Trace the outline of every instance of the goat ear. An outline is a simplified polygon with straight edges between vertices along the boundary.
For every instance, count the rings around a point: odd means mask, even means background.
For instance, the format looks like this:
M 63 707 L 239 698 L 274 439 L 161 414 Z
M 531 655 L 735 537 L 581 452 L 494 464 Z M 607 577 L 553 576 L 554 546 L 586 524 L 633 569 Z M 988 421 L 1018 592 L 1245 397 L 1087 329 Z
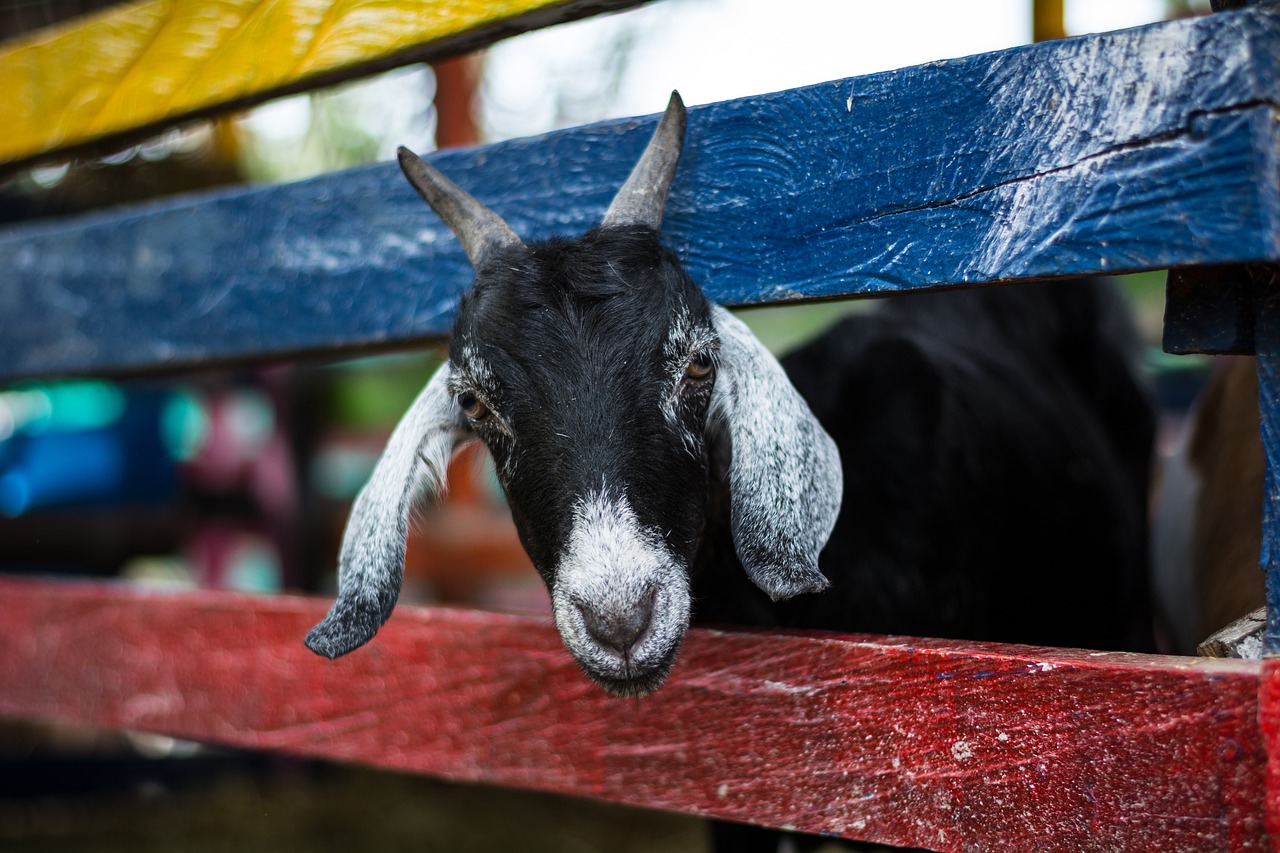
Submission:
M 729 478 L 731 526 L 736 552 L 750 579 L 776 602 L 803 593 L 820 591 L 830 585 L 818 568 L 817 557 L 834 527 L 843 491 L 843 475 L 837 447 L 791 383 L 781 365 L 741 321 L 719 306 L 712 306 L 712 318 L 720 339 L 719 369 L 713 394 L 709 426 L 730 444 Z
M 370 640 L 390 615 L 399 594 L 403 578 L 404 554 L 411 513 L 416 503 L 444 491 L 447 465 L 454 450 L 472 436 L 448 389 L 449 365 L 447 361 L 434 375 L 395 428 L 371 476 L 355 500 L 344 533 L 339 559 L 339 594 L 327 617 L 307 634 L 305 643 L 312 651 L 332 659 L 352 651 Z

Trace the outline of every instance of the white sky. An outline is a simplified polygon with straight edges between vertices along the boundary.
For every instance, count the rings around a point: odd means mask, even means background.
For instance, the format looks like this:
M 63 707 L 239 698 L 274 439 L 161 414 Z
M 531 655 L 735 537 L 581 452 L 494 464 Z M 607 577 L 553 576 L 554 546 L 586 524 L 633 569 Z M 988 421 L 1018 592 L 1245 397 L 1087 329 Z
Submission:
M 1030 0 L 785 0 L 663 0 L 638 9 L 537 31 L 500 42 L 487 53 L 479 119 L 489 141 L 534 134 L 599 120 L 661 111 L 671 90 L 677 88 L 690 106 L 1016 46 L 1031 41 Z M 379 159 L 390 159 L 399 143 L 423 152 L 433 147 L 433 120 L 428 103 L 433 84 L 429 70 L 415 66 L 345 87 L 335 97 L 349 99 L 358 124 L 379 136 Z M 1066 0 L 1066 28 L 1071 35 L 1143 25 L 1164 18 L 1165 0 Z M 245 119 L 245 126 L 257 139 L 289 149 L 290 141 L 302 137 L 314 113 L 305 94 L 263 105 Z M 286 157 L 283 178 L 299 178 Z
M 489 50 L 482 113 L 486 130 L 495 138 L 529 134 L 598 119 L 659 112 L 674 88 L 691 106 L 1015 46 L 1031 41 L 1030 0 L 898 0 L 892 3 L 843 0 L 667 0 L 629 12 L 570 24 L 513 38 Z M 1067 0 L 1067 27 L 1072 34 L 1114 29 L 1157 21 L 1163 16 L 1164 0 Z M 610 59 L 626 39 L 632 40 L 632 54 L 610 89 Z

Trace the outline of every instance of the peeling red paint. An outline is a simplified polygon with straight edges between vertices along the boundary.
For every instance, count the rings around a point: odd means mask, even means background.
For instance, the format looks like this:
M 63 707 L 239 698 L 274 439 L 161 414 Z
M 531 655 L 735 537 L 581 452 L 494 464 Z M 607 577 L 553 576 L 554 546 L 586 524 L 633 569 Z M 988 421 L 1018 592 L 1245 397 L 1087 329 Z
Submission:
M 547 619 L 402 606 L 370 646 L 332 663 L 306 652 L 300 638 L 327 607 L 324 601 L 293 597 L 253 598 L 221 593 L 145 593 L 123 587 L 0 579 L 0 713 L 26 718 L 75 720 L 515 787 L 537 789 L 892 843 L 952 850 L 1015 849 L 1262 850 L 1276 827 L 1280 773 L 1268 760 L 1263 738 L 1280 739 L 1280 676 L 1273 664 L 1211 660 L 822 633 L 694 630 L 669 683 L 650 698 L 608 698 L 579 673 Z

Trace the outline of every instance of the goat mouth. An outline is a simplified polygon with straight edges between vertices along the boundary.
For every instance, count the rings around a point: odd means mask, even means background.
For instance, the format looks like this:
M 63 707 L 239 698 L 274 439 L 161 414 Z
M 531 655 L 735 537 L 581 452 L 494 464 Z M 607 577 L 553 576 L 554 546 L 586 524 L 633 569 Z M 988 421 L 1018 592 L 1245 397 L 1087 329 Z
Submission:
M 684 583 L 645 583 L 641 590 L 618 592 L 608 587 L 598 589 L 557 586 L 552 596 L 555 623 L 566 648 L 589 679 L 613 696 L 644 696 L 662 685 L 674 665 L 689 625 L 689 599 Z
M 659 660 L 639 664 L 629 658 L 622 660 L 615 671 L 603 671 L 598 666 L 574 657 L 580 667 L 590 680 L 612 696 L 637 698 L 645 696 L 655 691 L 662 686 L 674 665 L 679 648 L 679 644 Z
M 610 630 L 592 630 L 571 596 L 560 597 L 556 611 L 556 625 L 568 651 L 588 678 L 609 694 L 633 697 L 652 693 L 660 687 L 675 664 L 689 626 L 689 611 L 682 604 L 686 598 L 677 592 L 674 597 L 659 591 L 651 597 L 656 604 L 642 629 L 634 625 L 619 638 Z
M 611 695 L 637 697 L 647 695 L 660 687 L 672 669 L 680 651 L 684 634 L 683 630 L 655 638 L 651 631 L 647 631 L 641 641 L 625 652 L 577 635 L 571 643 L 566 637 L 566 647 L 587 677 Z

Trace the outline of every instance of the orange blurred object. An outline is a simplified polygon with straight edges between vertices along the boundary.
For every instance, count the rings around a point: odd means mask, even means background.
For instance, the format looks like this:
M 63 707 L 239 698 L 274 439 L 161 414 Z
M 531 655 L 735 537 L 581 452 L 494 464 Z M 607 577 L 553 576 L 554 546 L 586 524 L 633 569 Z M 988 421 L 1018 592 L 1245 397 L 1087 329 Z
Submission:
M 458 453 L 450 463 L 448 474 L 449 493 L 441 504 L 421 514 L 412 527 L 408 541 L 405 563 L 406 582 L 414 584 L 435 601 L 460 604 L 488 604 L 496 600 L 511 602 L 512 595 L 494 588 L 508 586 L 522 591 L 532 581 L 539 590 L 541 583 L 519 540 L 508 510 L 495 499 L 482 480 L 485 450 L 476 442 Z M 536 598 L 526 601 L 528 594 L 520 591 L 515 597 L 521 603 L 542 609 Z

